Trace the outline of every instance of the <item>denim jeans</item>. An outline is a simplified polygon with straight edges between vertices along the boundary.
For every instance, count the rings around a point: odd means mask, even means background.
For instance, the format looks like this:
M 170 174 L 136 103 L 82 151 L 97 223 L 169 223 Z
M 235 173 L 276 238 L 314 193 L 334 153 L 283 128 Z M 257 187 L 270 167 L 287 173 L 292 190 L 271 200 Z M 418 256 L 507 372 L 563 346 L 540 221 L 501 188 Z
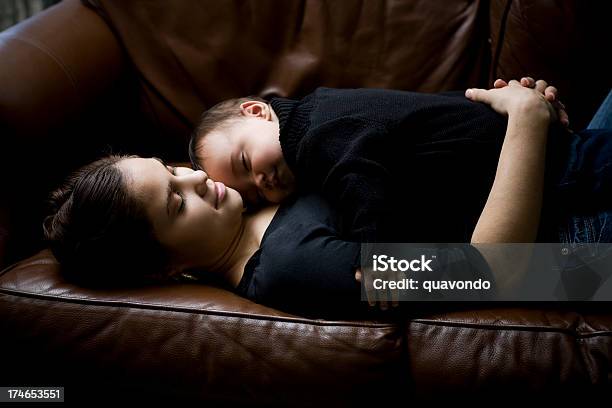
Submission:
M 583 213 L 594 213 L 604 210 L 612 209 L 612 129 L 587 129 L 569 135 L 569 149 L 562 170 L 560 179 L 557 181 L 556 190 L 559 197 L 557 205 L 561 206 L 566 212 Z
M 559 226 L 559 242 L 567 244 L 573 247 L 581 243 L 612 243 L 612 210 L 604 210 L 593 214 L 572 215 L 567 218 Z
M 591 300 L 611 300 L 612 271 L 609 267 L 612 263 L 612 232 L 612 211 L 601 211 L 592 215 L 571 216 L 567 221 L 567 225 L 559 225 L 559 231 L 561 246 L 561 261 L 559 265 L 560 278 L 555 291 L 558 299 L 564 299 L 576 301 Z
M 612 129 L 612 89 L 607 96 L 598 109 L 591 121 L 587 127 L 587 129 Z
M 571 146 L 565 172 L 559 183 L 559 188 L 569 193 L 567 202 L 557 203 L 561 206 L 567 206 L 570 213 L 561 217 L 558 224 L 559 242 L 566 244 L 574 248 L 582 243 L 612 243 L 612 127 L 612 96 L 612 90 L 600 107 L 586 130 L 573 134 L 571 138 Z M 594 251 L 593 256 L 604 256 L 597 253 L 597 246 L 589 246 L 589 251 Z

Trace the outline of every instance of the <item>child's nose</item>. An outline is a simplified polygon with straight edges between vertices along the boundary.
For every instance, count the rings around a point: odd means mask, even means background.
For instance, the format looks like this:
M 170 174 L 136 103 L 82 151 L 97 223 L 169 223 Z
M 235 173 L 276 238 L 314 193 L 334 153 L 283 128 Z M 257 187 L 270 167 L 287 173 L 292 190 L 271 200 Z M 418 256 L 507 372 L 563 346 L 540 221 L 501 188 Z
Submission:
M 260 189 L 262 189 L 265 187 L 266 177 L 264 173 L 263 172 L 259 172 L 261 173 L 256 174 L 255 178 L 255 182 L 256 186 Z

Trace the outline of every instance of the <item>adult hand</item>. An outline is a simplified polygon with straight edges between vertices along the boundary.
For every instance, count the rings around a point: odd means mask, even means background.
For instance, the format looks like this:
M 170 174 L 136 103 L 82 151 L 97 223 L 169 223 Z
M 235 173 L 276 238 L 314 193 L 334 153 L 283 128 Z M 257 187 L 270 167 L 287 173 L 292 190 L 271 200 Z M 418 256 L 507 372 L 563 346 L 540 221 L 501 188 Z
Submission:
M 569 118 L 564 104 L 559 100 L 557 87 L 550 86 L 543 80 L 536 81 L 530 77 L 522 77 L 519 82 L 522 86 L 537 90 L 541 92 L 549 103 L 554 107 L 561 123 L 565 128 L 569 127 Z M 506 81 L 500 78 L 498 78 L 493 85 L 496 89 L 502 88 L 509 85 Z
M 399 305 L 399 294 L 398 290 L 390 290 L 386 291 L 380 290 L 375 290 L 374 285 L 375 273 L 371 270 L 364 274 L 361 269 L 357 268 L 355 275 L 355 279 L 360 283 L 365 280 L 364 286 L 366 291 L 366 296 L 370 306 L 375 307 L 378 303 L 378 307 L 383 311 L 387 310 L 390 306 L 394 308 Z M 384 279 L 389 279 L 389 272 L 386 272 Z M 391 292 L 390 301 L 388 293 Z
M 543 92 L 547 85 L 544 81 L 534 89 L 522 86 L 517 80 L 511 80 L 508 85 L 501 88 L 496 88 L 488 90 L 474 88 L 466 90 L 465 96 L 473 101 L 486 103 L 498 113 L 508 116 L 515 116 L 523 118 L 528 118 L 530 121 L 539 120 L 549 123 L 557 121 L 559 118 L 555 109 L 545 97 Z

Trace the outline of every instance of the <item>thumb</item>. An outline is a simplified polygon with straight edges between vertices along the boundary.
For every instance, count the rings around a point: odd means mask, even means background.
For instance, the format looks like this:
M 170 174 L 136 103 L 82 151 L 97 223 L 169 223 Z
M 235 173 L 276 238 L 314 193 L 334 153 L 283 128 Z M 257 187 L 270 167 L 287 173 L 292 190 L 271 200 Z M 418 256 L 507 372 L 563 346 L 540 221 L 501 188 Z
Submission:
M 482 102 L 488 102 L 488 91 L 483 89 L 473 88 L 471 88 L 466 90 L 465 95 L 467 98 L 473 101 Z

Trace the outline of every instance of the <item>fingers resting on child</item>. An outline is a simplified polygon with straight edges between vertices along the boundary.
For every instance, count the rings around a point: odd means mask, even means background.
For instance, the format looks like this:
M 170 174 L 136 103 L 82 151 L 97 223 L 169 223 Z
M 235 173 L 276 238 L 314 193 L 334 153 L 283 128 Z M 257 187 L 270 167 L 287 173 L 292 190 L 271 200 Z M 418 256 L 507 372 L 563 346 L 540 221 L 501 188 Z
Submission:
M 500 78 L 496 79 L 493 85 L 495 89 L 503 88 L 511 83 L 516 82 L 525 87 L 535 89 L 542 94 L 543 94 L 547 101 L 552 104 L 556 111 L 560 122 L 567 128 L 569 125 L 569 118 L 564 104 L 558 99 L 558 89 L 554 86 L 549 85 L 545 80 L 535 80 L 531 77 L 522 77 L 520 81 L 512 80 L 508 82 Z

